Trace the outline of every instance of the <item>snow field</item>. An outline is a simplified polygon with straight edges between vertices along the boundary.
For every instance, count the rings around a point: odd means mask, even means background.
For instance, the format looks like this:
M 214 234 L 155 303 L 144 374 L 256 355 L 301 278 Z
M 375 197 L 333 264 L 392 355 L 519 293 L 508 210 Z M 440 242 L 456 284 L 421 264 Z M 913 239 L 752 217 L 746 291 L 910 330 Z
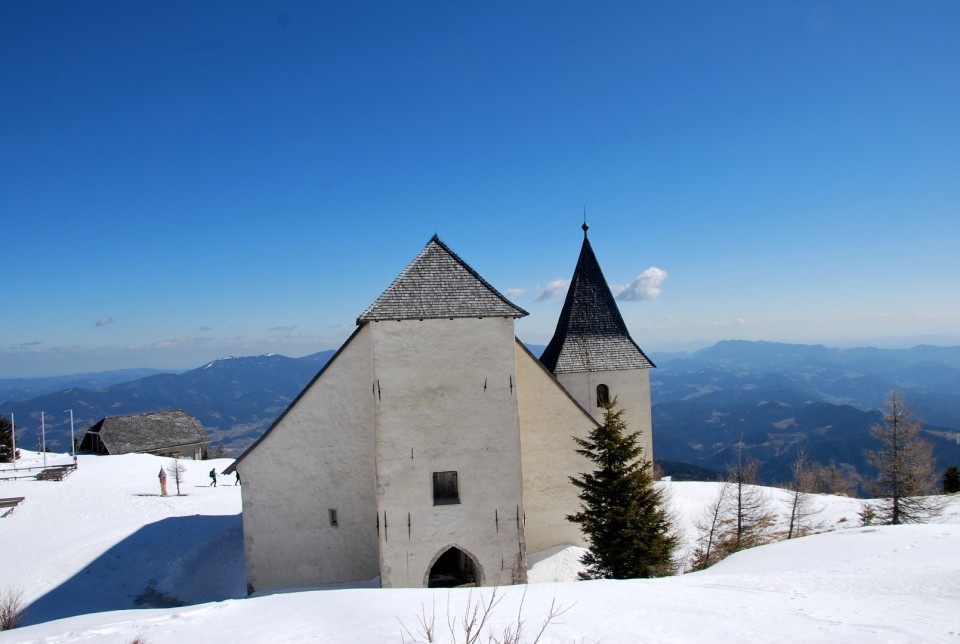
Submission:
M 221 477 L 218 488 L 209 487 L 211 466 L 220 471 L 231 461 L 180 461 L 187 467 L 181 497 L 159 497 L 158 470 L 173 461 L 144 454 L 110 457 L 80 456 L 78 469 L 61 482 L 0 481 L 0 496 L 26 496 L 26 502 L 0 524 L 0 546 L 6 555 L 0 569 L 0 587 L 21 587 L 30 612 L 27 627 L 0 634 L 0 642 L 129 642 L 140 635 L 148 644 L 221 641 L 238 642 L 343 642 L 424 641 L 420 619 L 434 616 L 437 642 L 453 641 L 447 623 L 481 601 L 489 601 L 494 589 L 348 589 L 304 590 L 245 598 L 240 491 L 231 477 Z M 815 521 L 824 533 L 743 551 L 702 572 L 654 580 L 572 582 L 579 568 L 579 548 L 558 548 L 530 555 L 530 585 L 499 588 L 486 632 L 498 636 L 521 620 L 529 642 L 553 607 L 565 611 L 546 629 L 542 642 L 769 642 L 960 642 L 960 498 L 954 498 L 936 524 L 858 528 L 859 500 L 817 494 Z M 679 528 L 689 543 L 696 535 L 695 524 L 720 489 L 716 483 L 665 483 Z M 785 514 L 787 492 L 765 489 L 775 507 Z M 141 605 L 172 605 L 167 608 L 136 608 Z

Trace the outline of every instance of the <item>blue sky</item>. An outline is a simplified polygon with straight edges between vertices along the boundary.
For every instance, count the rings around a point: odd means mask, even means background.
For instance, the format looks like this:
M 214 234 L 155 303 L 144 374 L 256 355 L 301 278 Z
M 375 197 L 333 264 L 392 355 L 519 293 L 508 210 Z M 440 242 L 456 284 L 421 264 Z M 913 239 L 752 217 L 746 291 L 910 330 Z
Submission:
M 440 2 L 55 2 L 10 0 L 0 3 L 0 211 L 4 267 L 0 281 L 0 377 L 26 377 L 144 366 L 187 369 L 219 356 L 273 352 L 296 356 L 339 346 L 361 313 L 436 233 L 491 283 L 532 314 L 517 324 L 521 340 L 544 344 L 552 334 L 564 292 L 548 297 L 557 281 L 570 278 L 579 250 L 584 203 L 593 245 L 609 282 L 637 296 L 620 304 L 634 338 L 651 354 L 731 338 L 844 345 L 925 340 L 960 344 L 960 4 L 944 2 Z

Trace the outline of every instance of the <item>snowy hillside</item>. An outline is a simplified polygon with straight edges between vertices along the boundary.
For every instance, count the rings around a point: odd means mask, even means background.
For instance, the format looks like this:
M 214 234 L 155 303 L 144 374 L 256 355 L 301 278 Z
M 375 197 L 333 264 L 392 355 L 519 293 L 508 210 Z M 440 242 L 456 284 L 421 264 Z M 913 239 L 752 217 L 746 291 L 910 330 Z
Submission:
M 79 458 L 79 469 L 61 482 L 0 481 L 0 497 L 26 496 L 26 501 L 0 523 L 0 589 L 21 588 L 29 611 L 26 627 L 0 634 L 0 642 L 129 642 L 139 635 L 147 644 L 195 642 L 341 642 L 424 641 L 422 615 L 436 616 L 436 641 L 451 641 L 447 617 L 461 618 L 467 605 L 489 600 L 494 589 L 416 590 L 347 589 L 300 591 L 245 598 L 240 494 L 231 477 L 220 477 L 218 488 L 209 487 L 209 469 L 223 470 L 231 461 L 183 462 L 187 469 L 181 497 L 160 497 L 157 474 L 171 460 L 143 455 Z M 521 617 L 527 642 L 532 640 L 553 606 L 566 611 L 548 626 L 541 641 L 558 642 L 727 641 L 959 641 L 960 631 L 960 498 L 954 500 L 936 525 L 856 528 L 859 502 L 841 497 L 817 496 L 819 534 L 742 552 L 703 572 L 656 580 L 575 582 L 578 549 L 531 554 L 530 585 L 501 588 L 486 631 L 498 637 Z M 697 518 L 717 494 L 717 483 L 668 483 L 673 508 L 690 538 Z M 784 492 L 767 490 L 782 505 Z

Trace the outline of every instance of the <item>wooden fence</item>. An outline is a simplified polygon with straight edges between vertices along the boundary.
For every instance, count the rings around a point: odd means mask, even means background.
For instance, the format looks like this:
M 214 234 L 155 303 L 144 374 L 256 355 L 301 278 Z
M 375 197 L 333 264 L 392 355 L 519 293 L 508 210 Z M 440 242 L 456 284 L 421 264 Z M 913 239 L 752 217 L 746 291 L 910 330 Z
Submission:
M 34 478 L 37 480 L 48 480 L 60 481 L 77 468 L 76 461 L 70 464 L 26 467 L 7 467 L 0 469 L 0 481 Z

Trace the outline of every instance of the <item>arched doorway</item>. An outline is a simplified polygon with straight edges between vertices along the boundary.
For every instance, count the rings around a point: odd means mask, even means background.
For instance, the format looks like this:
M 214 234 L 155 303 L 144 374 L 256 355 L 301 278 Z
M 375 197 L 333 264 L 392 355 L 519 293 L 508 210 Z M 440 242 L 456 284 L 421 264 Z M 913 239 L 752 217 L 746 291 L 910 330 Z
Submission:
M 429 569 L 426 582 L 427 587 L 444 588 L 471 585 L 477 586 L 482 585 L 482 571 L 474 556 L 455 546 L 450 546 L 435 558 Z

